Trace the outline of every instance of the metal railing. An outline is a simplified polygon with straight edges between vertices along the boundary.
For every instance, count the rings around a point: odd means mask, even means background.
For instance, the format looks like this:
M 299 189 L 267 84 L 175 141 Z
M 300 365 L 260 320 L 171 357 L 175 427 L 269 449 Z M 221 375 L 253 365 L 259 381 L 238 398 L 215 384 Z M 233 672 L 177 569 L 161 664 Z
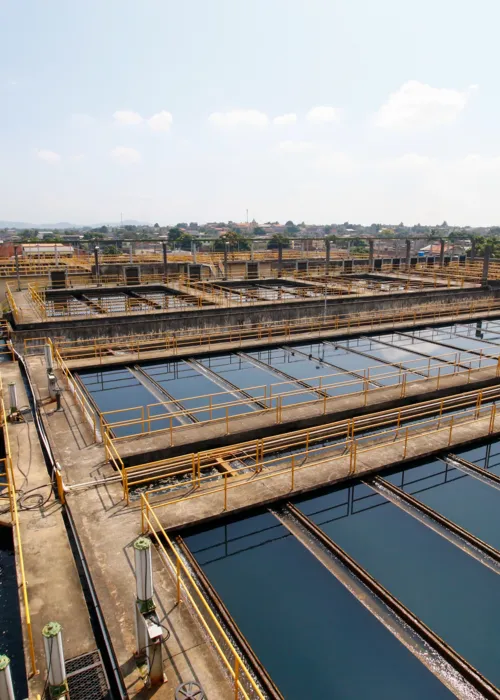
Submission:
M 406 397 L 408 386 L 434 380 L 438 391 L 445 376 L 457 376 L 467 384 L 473 381 L 478 370 L 484 368 L 486 361 L 495 360 L 495 376 L 500 376 L 500 355 L 488 355 L 481 352 L 478 357 L 471 359 L 465 351 L 466 358 L 459 352 L 448 352 L 424 359 L 406 361 L 404 367 L 395 363 L 384 368 L 379 364 L 357 370 L 353 369 L 297 380 L 292 379 L 267 385 L 261 385 L 184 398 L 180 400 L 167 400 L 150 404 L 99 412 L 102 435 L 106 434 L 111 442 L 118 442 L 141 434 L 166 433 L 170 435 L 170 446 L 174 445 L 174 436 L 177 432 L 198 431 L 206 426 L 224 423 L 226 435 L 241 431 L 241 426 L 237 421 L 243 416 L 249 418 L 265 414 L 274 414 L 276 424 L 282 423 L 287 411 L 306 406 L 321 406 L 323 415 L 332 410 L 331 405 L 340 399 L 359 397 L 361 406 L 366 406 L 369 399 L 386 390 L 399 388 L 399 398 Z M 339 376 L 344 377 L 352 374 L 352 380 L 335 381 Z M 234 394 L 246 394 L 245 398 L 235 399 Z M 340 387 L 343 391 L 338 395 L 334 390 Z M 187 407 L 179 410 L 179 404 Z M 255 409 L 249 412 L 249 405 Z M 391 400 L 395 398 L 392 391 Z
M 211 641 L 230 678 L 236 700 L 241 697 L 247 700 L 254 698 L 265 700 L 265 696 L 258 686 L 242 657 L 226 633 L 197 584 L 181 556 L 175 547 L 149 504 L 145 501 L 142 512 L 143 533 L 150 533 L 154 538 L 161 558 L 175 578 L 176 584 L 176 601 L 179 605 L 183 598 Z
M 88 400 L 87 396 L 73 376 L 60 354 L 57 348 L 53 344 L 50 338 L 44 340 L 51 346 L 54 359 L 58 367 L 64 375 L 67 385 L 77 404 L 81 413 L 83 420 L 91 427 L 94 443 L 103 438 L 99 432 L 99 423 L 94 410 Z
M 103 359 L 119 351 L 121 355 L 127 354 L 138 359 L 145 353 L 160 352 L 176 355 L 183 348 L 202 348 L 213 349 L 224 343 L 230 343 L 233 349 L 240 347 L 247 341 L 272 342 L 291 340 L 294 336 L 313 333 L 318 337 L 340 330 L 345 331 L 370 332 L 388 323 L 414 325 L 424 321 L 435 322 L 445 318 L 463 318 L 480 313 L 486 317 L 500 314 L 500 300 L 491 297 L 487 299 L 447 303 L 431 303 L 375 312 L 371 311 L 347 314 L 327 315 L 289 320 L 224 327 L 219 326 L 195 329 L 115 337 L 103 337 L 80 340 L 77 345 L 71 340 L 54 342 L 62 357 L 67 360 L 95 359 L 102 363 Z M 29 353 L 31 345 L 27 342 L 24 349 Z
M 452 444 L 454 430 L 483 421 L 487 427 L 484 434 L 491 435 L 496 429 L 496 403 L 500 398 L 500 389 L 496 388 L 430 402 L 336 423 L 325 426 L 232 446 L 143 465 L 128 469 L 128 485 L 134 487 L 168 478 L 172 483 L 166 483 L 141 493 L 141 517 L 148 512 L 216 494 L 222 494 L 224 512 L 229 508 L 229 491 L 272 479 L 277 480 L 287 478 L 290 492 L 295 489 L 297 475 L 306 470 L 329 466 L 331 478 L 356 475 L 359 457 L 384 449 L 391 449 L 394 457 L 389 463 L 419 456 L 414 451 L 409 455 L 409 444 L 426 436 L 446 435 L 446 448 Z M 216 478 L 212 473 L 202 476 L 202 470 L 221 471 L 221 465 L 226 469 Z M 483 399 L 493 403 L 483 406 Z M 244 466 L 232 466 L 240 462 Z M 134 479 L 134 470 L 139 478 Z
M 17 501 L 17 496 L 8 428 L 7 419 L 3 397 L 3 391 L 0 377 L 0 409 L 2 428 L 4 437 L 5 451 L 5 457 L 0 461 L 3 465 L 3 471 L 0 476 L 5 477 L 6 481 L 11 519 L 15 538 L 17 543 L 17 559 L 18 563 L 24 609 L 28 651 L 30 660 L 31 672 L 31 676 L 38 673 L 37 669 L 30 610 L 26 577 L 23 548 L 21 534 Z

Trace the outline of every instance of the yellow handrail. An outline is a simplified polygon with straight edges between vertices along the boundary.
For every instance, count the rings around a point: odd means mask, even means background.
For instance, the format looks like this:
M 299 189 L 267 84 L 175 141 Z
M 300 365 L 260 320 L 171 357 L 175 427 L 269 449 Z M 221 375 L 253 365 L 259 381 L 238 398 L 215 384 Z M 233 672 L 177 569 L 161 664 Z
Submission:
M 157 517 L 145 498 L 141 496 L 143 533 L 149 532 L 155 539 L 158 547 L 168 563 L 171 571 L 175 573 L 177 585 L 177 603 L 181 603 L 181 589 L 189 601 L 204 629 L 209 636 L 219 656 L 223 662 L 232 679 L 235 694 L 234 698 L 238 698 L 240 693 L 247 700 L 252 697 L 264 700 L 264 696 L 240 655 L 227 635 L 205 598 L 176 548 L 174 546 Z M 232 657 L 232 663 L 213 631 L 211 626 L 215 628 L 224 645 L 229 651 Z M 244 688 L 241 677 L 242 672 L 249 687 L 249 692 Z M 190 589 L 194 591 L 199 601 L 197 604 Z M 169 551 L 173 554 L 173 558 L 169 555 Z M 207 615 L 210 625 L 206 620 Z M 169 549 L 165 548 L 165 542 Z
M 17 543 L 18 559 L 24 607 L 28 646 L 31 669 L 31 675 L 38 673 L 36 661 L 28 594 L 23 551 L 17 503 L 17 497 L 11 452 L 7 421 L 3 397 L 2 395 L 0 398 L 0 412 L 1 412 L 6 454 L 5 460 L 8 488 L 10 495 L 11 517 Z

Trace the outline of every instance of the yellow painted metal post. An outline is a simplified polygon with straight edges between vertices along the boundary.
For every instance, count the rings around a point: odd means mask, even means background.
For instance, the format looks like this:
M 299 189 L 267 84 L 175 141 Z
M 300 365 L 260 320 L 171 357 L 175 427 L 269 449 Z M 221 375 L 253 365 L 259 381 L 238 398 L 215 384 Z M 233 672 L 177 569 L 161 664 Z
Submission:
M 448 443 L 448 447 L 451 445 L 452 437 L 453 424 L 454 420 L 454 416 L 451 417 L 450 426 Z
M 405 436 L 404 449 L 403 458 L 406 458 L 407 454 L 408 436 L 408 426 L 405 431 Z
M 238 656 L 235 656 L 234 669 L 234 696 L 235 700 L 238 700 L 239 696 L 239 687 L 240 685 L 239 680 L 240 662 Z
M 292 455 L 291 460 L 291 488 L 292 492 L 294 490 L 295 480 L 295 455 Z
M 224 511 L 228 510 L 227 509 L 227 480 L 228 474 L 226 471 L 224 474 Z
M 494 428 L 496 413 L 496 403 L 494 403 L 491 408 L 490 418 L 489 427 L 489 431 L 488 429 L 489 434 L 493 433 L 494 432 Z
M 176 564 L 176 578 L 177 600 L 177 604 L 181 604 L 181 566 L 180 557 L 177 553 Z

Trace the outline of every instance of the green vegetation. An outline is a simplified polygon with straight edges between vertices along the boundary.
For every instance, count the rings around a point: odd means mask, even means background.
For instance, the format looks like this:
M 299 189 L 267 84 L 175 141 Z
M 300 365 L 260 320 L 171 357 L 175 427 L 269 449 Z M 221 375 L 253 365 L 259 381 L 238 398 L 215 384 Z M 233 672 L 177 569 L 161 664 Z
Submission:
M 281 234 L 274 234 L 269 241 L 266 248 L 270 250 L 277 249 L 281 243 L 283 249 L 290 248 L 291 243 L 288 237 Z

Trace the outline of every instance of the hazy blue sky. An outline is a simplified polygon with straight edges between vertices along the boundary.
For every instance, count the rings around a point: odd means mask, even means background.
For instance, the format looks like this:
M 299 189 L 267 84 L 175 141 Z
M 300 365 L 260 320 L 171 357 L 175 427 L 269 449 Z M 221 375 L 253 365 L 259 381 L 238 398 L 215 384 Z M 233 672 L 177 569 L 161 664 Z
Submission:
M 491 0 L 269 0 L 0 0 L 0 219 L 88 223 L 135 218 L 164 224 L 187 220 L 244 220 L 246 207 L 258 221 L 295 219 L 312 223 L 365 222 L 500 224 L 500 92 L 497 51 L 500 2 Z

